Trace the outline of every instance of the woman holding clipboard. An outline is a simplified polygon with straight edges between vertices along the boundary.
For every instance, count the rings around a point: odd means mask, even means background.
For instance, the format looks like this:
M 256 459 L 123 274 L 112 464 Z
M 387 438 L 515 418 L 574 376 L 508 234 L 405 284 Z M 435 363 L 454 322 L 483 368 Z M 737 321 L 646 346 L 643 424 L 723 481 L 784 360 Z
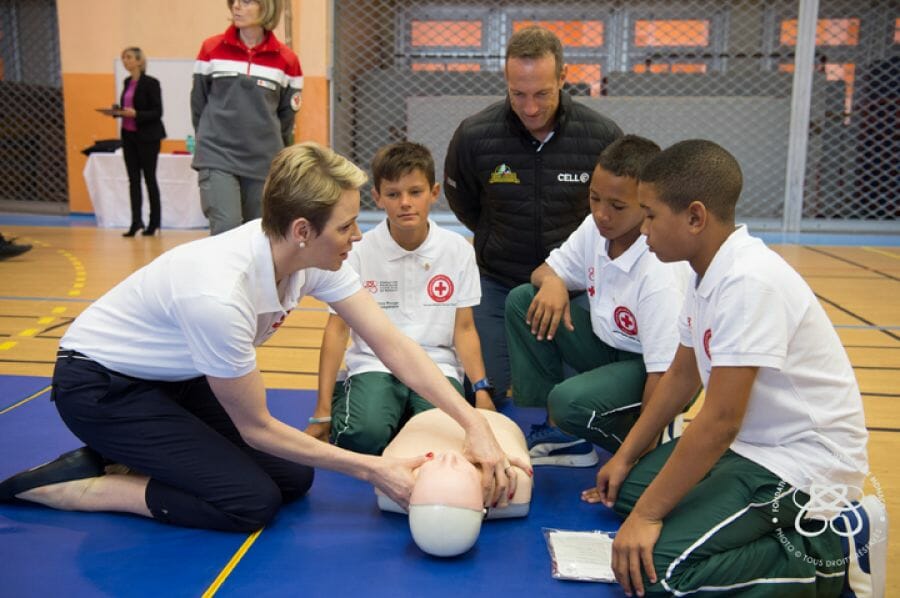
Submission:
M 130 74 L 125 80 L 119 106 L 114 107 L 111 114 L 122 119 L 121 134 L 124 158 L 128 175 L 132 217 L 131 226 L 123 237 L 132 237 L 143 228 L 143 236 L 153 236 L 160 227 L 161 219 L 160 194 L 156 178 L 156 170 L 161 141 L 166 135 L 162 119 L 162 102 L 159 80 L 145 74 L 146 60 L 139 47 L 128 47 L 121 54 L 123 65 Z M 142 203 L 141 172 L 146 184 L 150 205 L 149 221 L 145 229 L 142 217 Z

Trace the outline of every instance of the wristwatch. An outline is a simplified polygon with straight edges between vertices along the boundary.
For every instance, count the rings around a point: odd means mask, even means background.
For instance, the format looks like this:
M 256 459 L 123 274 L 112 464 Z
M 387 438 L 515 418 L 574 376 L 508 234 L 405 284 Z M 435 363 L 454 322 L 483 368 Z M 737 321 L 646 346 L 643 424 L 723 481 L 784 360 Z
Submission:
M 489 379 L 486 377 L 477 381 L 472 384 L 472 389 L 474 393 L 480 390 L 486 390 L 490 392 L 494 390 L 494 388 Z

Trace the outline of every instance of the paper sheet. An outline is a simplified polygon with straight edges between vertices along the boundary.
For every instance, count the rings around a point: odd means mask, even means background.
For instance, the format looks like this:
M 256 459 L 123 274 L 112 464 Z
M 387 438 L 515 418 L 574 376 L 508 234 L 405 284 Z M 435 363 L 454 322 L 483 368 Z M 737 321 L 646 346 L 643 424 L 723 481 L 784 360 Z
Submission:
M 554 578 L 572 580 L 607 582 L 616 582 L 611 566 L 611 554 L 613 538 L 610 533 L 600 531 L 584 532 L 545 529 L 544 531 L 552 561 L 552 574 Z

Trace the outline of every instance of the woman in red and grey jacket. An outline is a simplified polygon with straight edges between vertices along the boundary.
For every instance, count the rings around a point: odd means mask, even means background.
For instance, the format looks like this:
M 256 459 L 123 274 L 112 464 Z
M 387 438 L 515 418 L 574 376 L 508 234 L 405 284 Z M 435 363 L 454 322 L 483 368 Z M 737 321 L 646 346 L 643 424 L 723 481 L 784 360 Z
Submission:
M 260 216 L 262 188 L 271 160 L 280 149 L 293 143 L 295 112 L 300 109 L 303 78 L 299 60 L 293 51 L 279 41 L 271 31 L 278 25 L 284 0 L 225 0 L 232 17 L 232 25 L 222 34 L 211 37 L 203 42 L 195 64 L 191 97 L 192 119 L 197 142 L 192 167 L 197 170 L 203 211 L 210 223 L 211 234 L 218 234 Z

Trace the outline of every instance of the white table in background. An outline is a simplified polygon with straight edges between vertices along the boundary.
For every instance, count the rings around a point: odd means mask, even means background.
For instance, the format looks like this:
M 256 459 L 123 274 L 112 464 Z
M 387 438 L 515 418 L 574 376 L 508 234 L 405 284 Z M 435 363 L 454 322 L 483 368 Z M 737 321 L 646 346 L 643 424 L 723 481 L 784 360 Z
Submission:
M 190 167 L 192 156 L 176 154 L 159 154 L 157 177 L 161 198 L 162 228 L 208 228 L 208 221 L 202 212 L 196 172 Z M 131 223 L 131 215 L 127 174 L 122 154 L 120 150 L 114 153 L 94 153 L 89 156 L 83 172 L 98 225 L 103 228 L 128 227 Z M 143 184 L 143 223 L 148 224 L 149 205 L 146 188 Z

